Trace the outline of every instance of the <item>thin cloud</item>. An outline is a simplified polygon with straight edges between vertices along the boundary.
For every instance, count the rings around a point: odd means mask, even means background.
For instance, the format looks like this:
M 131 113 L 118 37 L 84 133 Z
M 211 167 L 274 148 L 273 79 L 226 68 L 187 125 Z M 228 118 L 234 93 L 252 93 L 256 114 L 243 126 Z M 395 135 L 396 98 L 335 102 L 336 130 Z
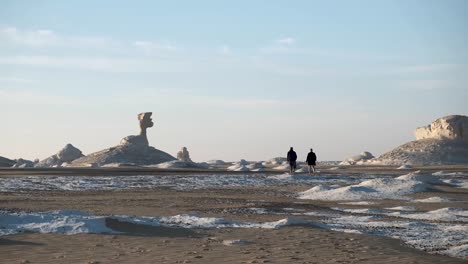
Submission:
M 190 63 L 186 62 L 172 61 L 164 61 L 164 62 L 157 60 L 133 58 L 119 58 L 101 57 L 79 56 L 5 56 L 0 58 L 0 64 L 9 65 L 15 65 L 60 68 L 69 68 L 95 71 L 116 72 L 182 72 L 190 70 Z
M 30 105 L 67 105 L 65 106 L 73 105 L 77 105 L 79 101 L 74 98 L 63 96 L 46 94 L 30 91 L 5 90 L 0 90 L 0 101 L 2 105 L 6 105 L 11 104 L 15 106 L 19 104 Z
M 254 58 L 252 61 L 252 65 L 256 68 L 262 71 L 276 74 L 296 76 L 310 76 L 328 74 L 337 74 L 336 70 L 329 69 L 321 67 L 303 66 L 290 65 L 285 63 L 278 63 L 270 60 L 266 60 L 258 58 Z
M 289 37 L 284 37 L 286 38 L 281 38 L 276 40 L 275 42 L 279 44 L 286 45 L 291 45 L 295 43 L 296 42 L 295 38 Z
M 65 47 L 83 47 L 104 48 L 115 47 L 121 44 L 118 41 L 108 38 L 97 36 L 68 36 L 60 35 L 49 29 L 31 30 L 23 30 L 13 27 L 4 27 L 0 29 L 0 41 L 3 43 L 8 43 L 18 45 L 36 47 L 45 47 L 49 46 L 54 47 L 58 46 Z
M 31 46 L 36 46 L 52 45 L 60 43 L 59 37 L 55 33 L 50 30 L 41 30 L 21 31 L 14 27 L 7 27 L 3 28 L 0 28 L 0 39 L 3 42 L 10 42 L 16 44 Z
M 288 54 L 295 53 L 298 51 L 294 51 L 289 47 L 281 45 L 276 45 L 274 46 L 269 46 L 261 48 L 260 47 L 260 51 L 261 53 L 270 54 L 282 54 L 280 53 Z
M 256 98 L 233 98 L 211 97 L 205 97 L 196 96 L 192 97 L 197 101 L 191 100 L 189 101 L 193 102 L 197 102 L 197 104 L 203 103 L 204 107 L 208 105 L 213 107 L 230 108 L 253 108 L 257 109 L 262 108 L 269 108 L 288 105 L 290 105 L 294 102 L 292 102 L 285 100 L 268 99 Z
M 0 82 L 8 83 L 12 83 L 27 84 L 35 83 L 39 82 L 37 80 L 33 80 L 19 77 L 7 76 L 0 76 Z
M 232 54 L 232 52 L 231 48 L 227 45 L 224 45 L 222 46 L 217 49 L 218 53 L 225 55 L 226 55 Z
M 402 81 L 400 82 L 400 86 L 404 89 L 410 90 L 427 91 L 443 89 L 448 89 L 453 88 L 453 82 L 447 80 L 431 79 L 423 79 L 419 80 L 410 80 Z
M 144 52 L 151 53 L 165 51 L 172 51 L 177 50 L 177 47 L 173 44 L 167 41 L 156 42 L 152 41 L 135 41 L 134 43 L 133 41 L 133 46 L 144 51 Z
M 296 41 L 294 38 L 290 37 L 284 37 L 286 38 L 282 38 L 274 40 L 273 43 L 268 46 L 261 48 L 260 47 L 260 52 L 265 53 L 290 53 L 292 50 L 293 52 L 292 46 Z M 294 50 L 296 53 L 297 51 L 298 50 Z
M 165 104 L 170 102 L 170 106 L 190 106 L 196 108 L 200 107 L 203 108 L 207 107 L 214 108 L 256 109 L 271 108 L 289 105 L 296 105 L 298 104 L 297 100 L 293 101 L 287 99 L 257 98 L 250 98 L 240 97 L 236 98 L 216 96 L 203 96 L 192 94 L 190 90 L 182 90 L 183 92 L 179 89 L 158 89 L 153 88 L 149 89 L 145 89 L 141 92 L 137 94 L 127 94 L 129 93 L 117 94 L 105 100 L 118 104 L 122 103 L 135 102 L 139 104 Z M 173 98 L 177 98 L 177 100 L 172 100 Z
M 391 71 L 391 73 L 425 73 L 438 72 L 452 70 L 456 69 L 460 67 L 460 65 L 454 64 L 421 64 L 419 65 L 401 66 Z

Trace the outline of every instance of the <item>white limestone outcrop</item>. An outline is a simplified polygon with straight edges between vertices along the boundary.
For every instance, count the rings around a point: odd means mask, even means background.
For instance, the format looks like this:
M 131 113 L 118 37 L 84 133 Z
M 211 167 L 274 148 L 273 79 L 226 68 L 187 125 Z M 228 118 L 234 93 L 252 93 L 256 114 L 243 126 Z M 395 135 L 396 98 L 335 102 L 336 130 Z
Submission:
M 73 144 L 68 144 L 56 154 L 53 155 L 41 161 L 34 165 L 36 167 L 58 167 L 62 166 L 62 164 L 71 162 L 84 156 L 80 150 L 72 145 Z
M 374 158 L 375 158 L 370 152 L 366 151 L 364 151 L 364 152 L 346 159 L 347 160 L 345 160 L 338 164 L 340 165 L 360 165 Z
M 468 140 L 468 116 L 456 115 L 453 115 L 444 117 L 438 119 L 426 126 L 417 128 L 415 131 L 415 136 L 417 140 L 426 139 L 433 139 Z
M 154 165 L 175 160 L 177 159 L 167 153 L 150 146 L 147 137 L 147 128 L 153 127 L 153 122 L 151 118 L 152 114 L 151 112 L 139 113 L 138 118 L 140 130 L 140 134 L 136 135 L 128 136 L 122 139 L 119 145 L 93 153 L 75 160 L 67 166 L 76 167 L 88 166 L 89 164 L 93 164 L 93 166 L 103 166 L 111 164 L 132 164 L 135 166 Z
M 468 117 L 460 115 L 452 115 L 437 119 L 428 126 L 417 128 L 415 132 L 416 140 L 404 144 L 380 156 L 376 159 L 369 160 L 369 163 L 377 165 L 440 165 L 463 164 L 468 164 Z

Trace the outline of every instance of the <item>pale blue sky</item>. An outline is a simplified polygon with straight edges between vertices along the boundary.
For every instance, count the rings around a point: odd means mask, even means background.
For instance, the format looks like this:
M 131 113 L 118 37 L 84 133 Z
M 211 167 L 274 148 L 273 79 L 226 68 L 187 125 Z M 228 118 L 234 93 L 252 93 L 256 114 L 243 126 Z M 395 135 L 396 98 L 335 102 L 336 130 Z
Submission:
M 195 160 L 220 159 L 231 160 L 246 159 L 263 160 L 282 155 L 293 145 L 302 159 L 310 146 L 315 148 L 321 160 L 339 160 L 365 150 L 378 155 L 400 144 L 413 139 L 413 130 L 439 117 L 450 114 L 468 114 L 468 1 L 384 1 L 67 1 L 0 1 L 0 116 L 1 120 L 0 155 L 12 158 L 46 158 L 67 143 L 73 143 L 86 154 L 117 144 L 122 137 L 137 132 L 136 113 L 152 110 L 156 126 L 149 131 L 150 144 L 174 155 L 183 146 L 187 146 Z

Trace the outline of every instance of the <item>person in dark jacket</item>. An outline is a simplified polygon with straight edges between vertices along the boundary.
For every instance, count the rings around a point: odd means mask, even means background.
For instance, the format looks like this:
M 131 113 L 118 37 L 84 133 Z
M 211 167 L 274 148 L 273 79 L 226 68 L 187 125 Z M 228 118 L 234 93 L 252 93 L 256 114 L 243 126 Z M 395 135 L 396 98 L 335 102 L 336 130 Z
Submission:
M 293 148 L 292 146 L 287 154 L 287 161 L 289 162 L 290 168 L 290 173 L 292 174 L 294 173 L 296 169 L 296 165 L 297 155 L 295 151 L 294 152 Z
M 315 170 L 316 162 L 317 158 L 315 153 L 314 153 L 312 148 L 311 148 L 309 153 L 308 153 L 306 161 L 308 165 L 309 173 L 309 175 L 312 175 L 313 172 L 315 175 Z

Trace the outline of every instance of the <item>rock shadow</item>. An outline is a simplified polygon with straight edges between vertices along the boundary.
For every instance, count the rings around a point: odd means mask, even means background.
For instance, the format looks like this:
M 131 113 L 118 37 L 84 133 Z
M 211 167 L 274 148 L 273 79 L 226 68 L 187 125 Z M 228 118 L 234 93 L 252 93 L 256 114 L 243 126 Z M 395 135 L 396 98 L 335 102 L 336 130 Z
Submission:
M 38 243 L 26 241 L 11 240 L 11 239 L 0 238 L 0 246 L 20 245 L 29 246 L 38 246 L 45 245 L 42 243 Z
M 153 226 L 120 221 L 116 219 L 110 218 L 106 218 L 105 223 L 107 227 L 115 231 L 124 233 L 122 235 L 139 236 L 152 236 L 174 238 L 180 237 L 191 238 L 201 238 L 207 236 L 202 232 L 193 230 L 185 228 L 171 227 Z

